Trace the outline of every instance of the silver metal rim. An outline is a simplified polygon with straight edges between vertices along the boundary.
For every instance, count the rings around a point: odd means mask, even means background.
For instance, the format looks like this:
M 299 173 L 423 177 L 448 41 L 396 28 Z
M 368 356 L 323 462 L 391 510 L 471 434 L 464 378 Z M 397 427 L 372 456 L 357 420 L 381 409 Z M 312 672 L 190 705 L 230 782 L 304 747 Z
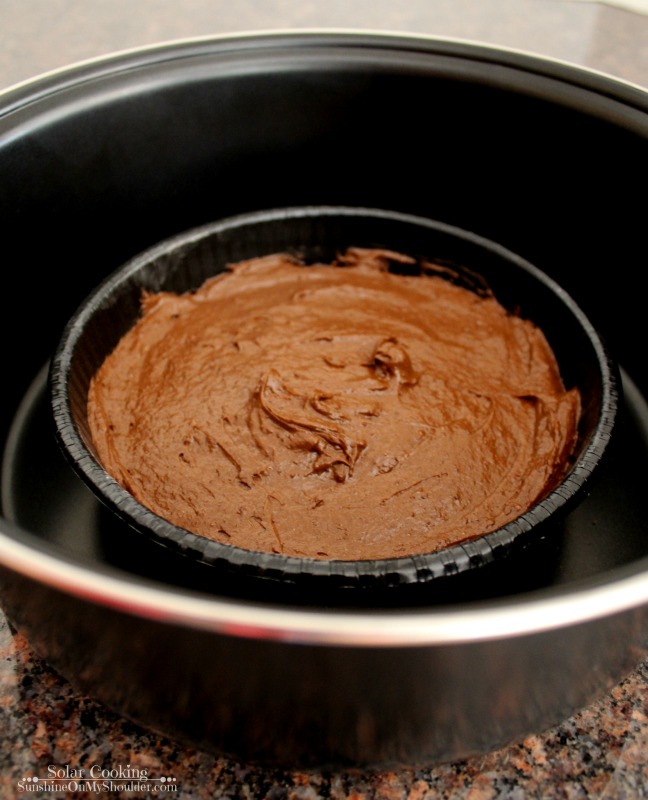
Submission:
M 584 623 L 634 609 L 648 603 L 648 567 L 634 575 L 621 575 L 603 585 L 594 585 L 548 596 L 517 597 L 504 601 L 443 609 L 356 611 L 282 607 L 217 598 L 167 588 L 162 585 L 124 578 L 83 567 L 38 550 L 0 531 L 0 563 L 32 581 L 73 596 L 85 602 L 161 623 L 206 630 L 226 635 L 291 642 L 380 647 L 438 645 L 527 635 Z

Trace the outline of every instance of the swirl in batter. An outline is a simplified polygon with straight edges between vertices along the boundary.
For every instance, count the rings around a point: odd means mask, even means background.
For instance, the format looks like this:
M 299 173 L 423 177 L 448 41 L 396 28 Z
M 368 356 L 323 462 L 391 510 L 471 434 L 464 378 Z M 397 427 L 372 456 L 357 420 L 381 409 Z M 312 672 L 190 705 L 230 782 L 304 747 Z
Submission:
M 575 444 L 580 410 L 579 390 L 564 388 L 554 356 L 540 328 L 506 311 L 493 296 L 482 296 L 426 269 L 422 274 L 400 274 L 389 266 L 411 262 L 408 257 L 387 251 L 350 249 L 334 264 L 304 265 L 289 255 L 280 254 L 238 263 L 191 294 L 145 294 L 141 318 L 119 343 L 92 381 L 87 405 L 91 432 L 102 465 L 144 506 L 181 527 L 205 537 L 246 549 L 319 559 L 380 559 L 430 552 L 490 532 L 523 513 L 548 492 L 563 475 Z

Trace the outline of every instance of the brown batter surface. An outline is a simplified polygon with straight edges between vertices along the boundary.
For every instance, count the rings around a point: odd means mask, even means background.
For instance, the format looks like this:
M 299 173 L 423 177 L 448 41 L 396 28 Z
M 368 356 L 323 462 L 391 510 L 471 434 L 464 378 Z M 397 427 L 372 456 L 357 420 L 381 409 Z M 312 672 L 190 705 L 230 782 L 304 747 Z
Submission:
M 506 312 L 493 297 L 483 297 L 434 274 L 404 275 L 388 271 L 389 263 L 410 261 L 405 256 L 381 251 L 350 249 L 336 265 L 301 265 L 287 254 L 241 262 L 206 283 L 199 291 L 180 296 L 164 293 L 144 296 L 142 317 L 106 361 L 90 387 L 88 410 L 92 435 L 104 467 L 145 506 L 179 526 L 209 538 L 247 549 L 324 559 L 374 559 L 430 552 L 492 531 L 526 511 L 560 479 L 575 443 L 581 401 L 576 388 L 565 392 L 553 354 L 542 332 L 529 322 Z

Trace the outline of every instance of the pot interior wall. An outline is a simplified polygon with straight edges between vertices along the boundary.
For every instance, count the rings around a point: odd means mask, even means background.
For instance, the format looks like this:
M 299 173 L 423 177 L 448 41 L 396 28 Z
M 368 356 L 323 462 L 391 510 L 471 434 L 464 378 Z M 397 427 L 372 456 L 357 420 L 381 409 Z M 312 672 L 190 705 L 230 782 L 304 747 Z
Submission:
M 630 185 L 645 185 L 645 131 L 617 116 L 637 112 L 611 100 L 607 108 L 592 92 L 514 67 L 471 57 L 470 48 L 447 54 L 405 45 L 403 50 L 377 49 L 372 39 L 332 47 L 326 37 L 285 42 L 262 39 L 258 49 L 232 44 L 175 51 L 132 69 L 81 69 L 70 87 L 60 86 L 35 104 L 26 88 L 11 111 L 0 117 L 0 166 L 6 301 L 20 308 L 17 329 L 14 315 L 1 315 L 6 383 L 2 429 L 40 364 L 49 357 L 60 329 L 87 292 L 106 274 L 149 245 L 189 227 L 243 211 L 303 204 L 356 204 L 410 212 L 446 221 L 500 242 L 557 278 L 582 304 L 615 349 L 623 346 L 624 365 L 640 385 L 647 385 L 638 342 L 644 334 L 643 296 L 631 286 L 644 246 L 644 214 Z

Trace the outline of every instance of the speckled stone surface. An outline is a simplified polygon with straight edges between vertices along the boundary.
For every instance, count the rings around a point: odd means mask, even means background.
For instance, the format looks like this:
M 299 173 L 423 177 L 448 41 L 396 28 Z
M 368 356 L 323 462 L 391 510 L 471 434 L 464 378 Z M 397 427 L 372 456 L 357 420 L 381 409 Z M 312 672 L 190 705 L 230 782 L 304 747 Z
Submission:
M 203 798 L 266 798 L 270 800 L 370 800 L 429 800 L 446 797 L 469 800 L 544 798 L 611 800 L 648 797 L 648 661 L 642 664 L 595 703 L 554 727 L 492 753 L 466 761 L 395 772 L 324 774 L 265 770 L 188 748 L 139 728 L 74 689 L 37 656 L 23 636 L 13 632 L 0 611 L 0 798 L 107 796 L 129 798 L 170 795 L 188 800 Z M 76 0 L 0 0 L 0 89 L 78 61 L 126 49 L 184 38 L 256 30 L 336 28 L 408 32 L 468 39 L 528 51 L 582 65 L 648 88 L 648 17 L 609 4 L 563 0 L 416 0 L 398 5 L 385 0 L 331 1 L 289 0 L 225 2 L 221 0 Z M 96 783 L 84 784 L 80 776 L 92 778 Z

